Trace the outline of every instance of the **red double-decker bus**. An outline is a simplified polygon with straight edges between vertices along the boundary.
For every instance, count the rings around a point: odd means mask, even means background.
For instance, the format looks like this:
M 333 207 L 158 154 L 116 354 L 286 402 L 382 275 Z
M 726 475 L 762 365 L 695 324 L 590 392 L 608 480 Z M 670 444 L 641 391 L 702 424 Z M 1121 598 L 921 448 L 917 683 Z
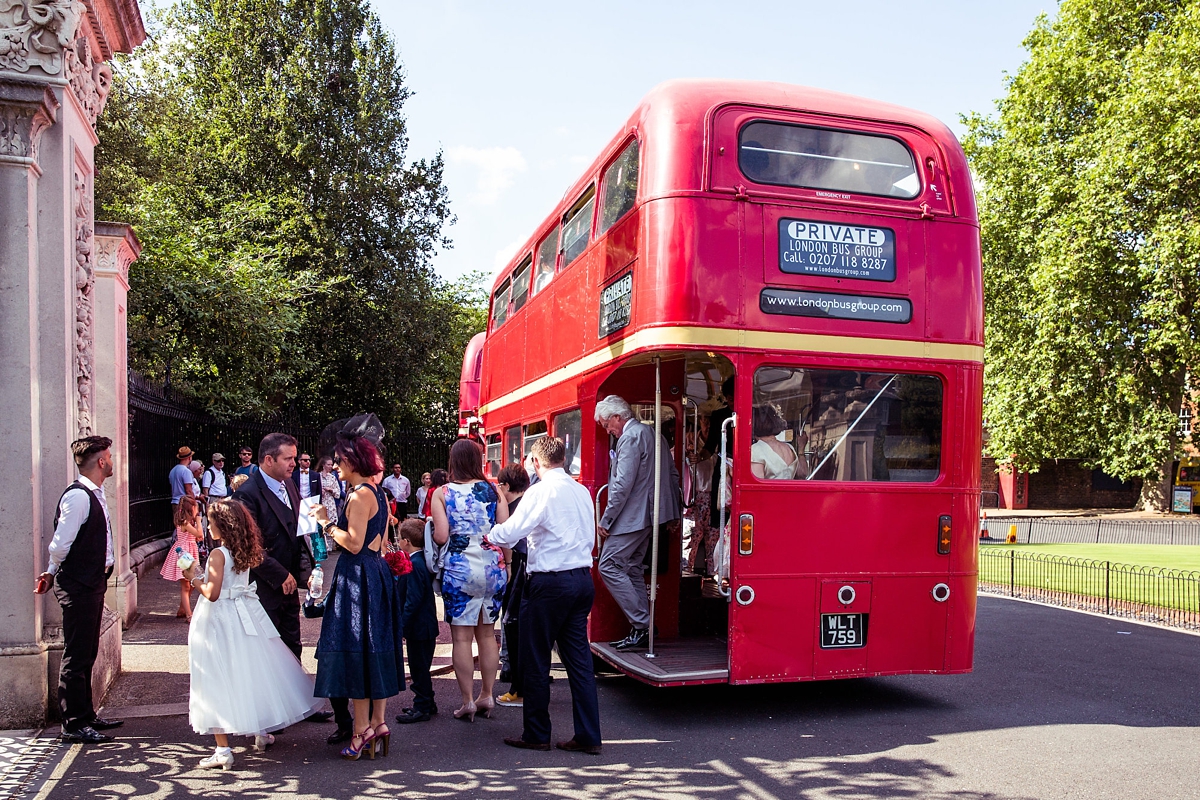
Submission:
M 588 632 L 596 654 L 634 678 L 656 685 L 789 681 L 914 673 L 961 673 L 972 668 L 976 599 L 976 525 L 980 478 L 983 309 L 979 233 L 967 163 L 953 133 L 930 116 L 891 105 L 808 88 L 768 83 L 683 81 L 654 89 L 497 279 L 483 349 L 475 341 L 464 366 L 464 415 L 485 438 L 490 472 L 522 460 L 538 437 L 556 434 L 568 444 L 568 471 L 593 492 L 599 514 L 605 505 L 612 440 L 593 420 L 597 401 L 613 393 L 625 398 L 641 421 L 658 426 L 682 476 L 685 520 L 658 536 L 648 577 L 657 631 L 651 650 L 618 651 L 608 643 L 627 634 L 629 625 L 599 579 Z

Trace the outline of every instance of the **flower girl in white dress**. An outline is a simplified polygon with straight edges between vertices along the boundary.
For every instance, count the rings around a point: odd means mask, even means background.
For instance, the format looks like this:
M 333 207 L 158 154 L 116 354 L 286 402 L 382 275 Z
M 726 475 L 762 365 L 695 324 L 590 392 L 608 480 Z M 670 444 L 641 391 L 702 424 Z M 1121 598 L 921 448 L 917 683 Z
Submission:
M 217 746 L 213 755 L 202 760 L 199 767 L 229 769 L 234 764 L 229 735 L 254 735 L 259 750 L 274 741 L 269 733 L 306 718 L 324 702 L 313 696 L 314 682 L 282 640 L 259 601 L 254 584 L 249 582 L 249 570 L 262 562 L 265 553 L 257 526 L 246 508 L 237 500 L 220 500 L 209 507 L 210 535 L 222 544 L 210 554 L 205 577 L 195 576 L 196 565 L 189 566 L 183 573 L 200 592 L 188 637 L 190 669 L 190 722 L 197 734 L 214 734 Z

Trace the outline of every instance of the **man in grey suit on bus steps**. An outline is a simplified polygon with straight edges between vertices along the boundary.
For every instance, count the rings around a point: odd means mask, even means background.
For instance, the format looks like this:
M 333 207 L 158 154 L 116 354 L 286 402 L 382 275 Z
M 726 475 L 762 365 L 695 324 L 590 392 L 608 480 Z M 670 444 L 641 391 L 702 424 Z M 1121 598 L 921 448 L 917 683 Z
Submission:
M 630 405 L 618 395 L 611 395 L 596 403 L 595 420 L 617 440 L 611 461 L 607 507 L 599 525 L 599 533 L 603 542 L 598 568 L 607 588 L 631 624 L 631 631 L 626 638 L 612 644 L 619 650 L 631 650 L 648 645 L 650 623 L 648 594 L 644 580 L 644 559 L 652 538 L 655 436 L 653 428 L 635 419 Z M 660 536 L 664 525 L 681 518 L 679 476 L 667 443 L 663 440 L 660 457 L 661 473 L 659 509 Z

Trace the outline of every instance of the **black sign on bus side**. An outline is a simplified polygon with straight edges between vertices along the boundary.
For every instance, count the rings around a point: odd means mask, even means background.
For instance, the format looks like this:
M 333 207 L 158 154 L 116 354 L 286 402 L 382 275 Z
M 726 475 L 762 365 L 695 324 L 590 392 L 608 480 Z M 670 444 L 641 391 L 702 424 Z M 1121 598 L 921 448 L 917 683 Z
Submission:
M 784 218 L 779 221 L 779 269 L 785 273 L 890 282 L 896 279 L 895 232 L 887 228 Z
M 603 338 L 627 326 L 631 319 L 632 279 L 632 274 L 630 271 L 602 290 L 600 297 L 598 336 Z

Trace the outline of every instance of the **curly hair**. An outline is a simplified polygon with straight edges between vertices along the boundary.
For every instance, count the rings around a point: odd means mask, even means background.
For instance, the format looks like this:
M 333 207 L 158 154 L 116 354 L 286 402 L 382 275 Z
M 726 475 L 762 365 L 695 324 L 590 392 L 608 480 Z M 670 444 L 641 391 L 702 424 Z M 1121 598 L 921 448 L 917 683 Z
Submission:
M 210 506 L 208 514 L 211 532 L 229 549 L 233 559 L 234 572 L 244 572 L 262 563 L 264 556 L 264 549 L 259 529 L 248 509 L 240 501 L 233 499 L 223 499 L 215 502 Z

